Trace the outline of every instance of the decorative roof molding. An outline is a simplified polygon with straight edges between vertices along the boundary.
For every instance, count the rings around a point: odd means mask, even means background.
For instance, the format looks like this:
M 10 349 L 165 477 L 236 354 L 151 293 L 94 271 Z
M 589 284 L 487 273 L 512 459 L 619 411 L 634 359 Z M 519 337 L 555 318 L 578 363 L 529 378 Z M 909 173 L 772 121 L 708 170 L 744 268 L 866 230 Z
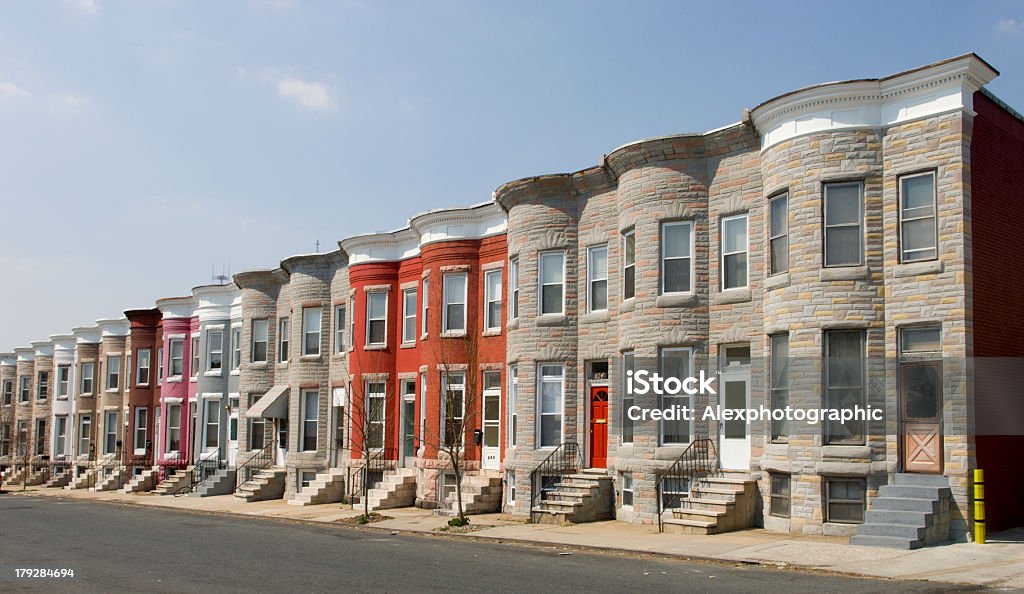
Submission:
M 34 350 L 36 357 L 52 357 L 54 346 L 52 342 L 48 340 L 44 341 L 32 341 L 30 344 Z
M 7 353 L 0 353 L 0 366 L 4 366 L 9 367 L 16 365 L 16 355 L 12 352 Z
M 223 320 L 232 318 L 234 310 L 238 310 L 237 318 L 241 318 L 241 290 L 235 283 L 230 283 L 223 285 L 206 285 L 193 288 L 193 300 L 195 304 L 195 314 L 201 322 L 211 320 Z
M 156 306 L 162 313 L 164 319 L 175 318 L 191 318 L 195 316 L 196 303 L 194 297 L 176 297 L 174 298 L 164 298 L 156 301 Z
M 84 326 L 82 327 L 76 327 L 72 329 L 72 333 L 75 337 L 78 344 L 98 344 L 101 339 L 101 334 L 100 329 L 96 326 Z
M 127 318 L 123 317 L 122 318 L 100 319 L 95 321 L 100 330 L 102 337 L 124 337 L 128 335 L 130 331 L 130 324 Z
M 14 351 L 17 361 L 22 362 L 30 362 L 34 361 L 35 355 L 35 350 L 31 347 L 16 347 Z

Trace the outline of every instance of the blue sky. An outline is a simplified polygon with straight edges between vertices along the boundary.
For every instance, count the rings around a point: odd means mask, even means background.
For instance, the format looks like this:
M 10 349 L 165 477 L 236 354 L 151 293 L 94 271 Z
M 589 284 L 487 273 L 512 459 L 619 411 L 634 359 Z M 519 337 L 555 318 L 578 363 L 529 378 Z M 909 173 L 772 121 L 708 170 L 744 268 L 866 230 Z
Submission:
M 210 280 L 211 267 L 238 270 L 273 267 L 287 255 L 333 248 L 344 235 L 397 228 L 421 210 L 486 201 L 498 185 L 520 177 L 589 167 L 614 147 L 639 138 L 715 128 L 738 120 L 742 109 L 796 88 L 825 81 L 885 75 L 974 50 L 1002 72 L 988 88 L 1024 112 L 1024 2 L 772 2 L 583 2 L 172 1 L 56 0 L 0 3 L 0 351 L 153 302 L 158 297 L 181 295 Z

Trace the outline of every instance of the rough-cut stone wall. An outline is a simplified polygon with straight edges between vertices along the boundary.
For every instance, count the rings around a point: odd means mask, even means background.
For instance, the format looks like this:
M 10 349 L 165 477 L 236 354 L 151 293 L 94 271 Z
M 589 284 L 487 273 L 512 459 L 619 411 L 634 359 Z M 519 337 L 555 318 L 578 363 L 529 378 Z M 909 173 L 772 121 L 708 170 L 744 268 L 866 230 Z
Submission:
M 242 292 L 242 359 L 240 368 L 239 387 L 240 394 L 239 427 L 239 465 L 248 458 L 251 443 L 249 428 L 250 423 L 246 416 L 249 405 L 272 388 L 275 382 L 276 336 L 277 302 L 281 286 L 287 279 L 287 275 L 281 269 L 271 271 L 258 271 L 242 273 L 235 276 L 234 280 Z M 268 347 L 267 362 L 252 363 L 252 338 L 253 320 L 268 319 Z M 265 441 L 273 439 L 269 421 L 265 433 Z

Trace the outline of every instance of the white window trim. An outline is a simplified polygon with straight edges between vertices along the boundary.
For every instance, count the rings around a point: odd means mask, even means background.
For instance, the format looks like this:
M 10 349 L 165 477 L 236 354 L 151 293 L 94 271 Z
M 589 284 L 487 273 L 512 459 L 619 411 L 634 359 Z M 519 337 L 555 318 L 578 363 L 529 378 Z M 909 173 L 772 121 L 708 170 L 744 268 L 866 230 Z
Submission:
M 635 229 L 631 229 L 621 233 L 622 240 L 621 244 L 622 248 L 622 280 L 621 287 L 623 300 L 635 299 L 636 293 L 636 240 Z M 628 297 L 625 296 L 626 280 L 626 271 L 632 267 L 633 276 L 634 294 Z M 628 239 L 633 238 L 634 248 L 634 259 L 632 264 L 626 264 L 626 258 L 627 250 L 626 248 Z
M 446 273 L 442 275 L 442 336 L 464 336 L 468 330 L 468 291 L 469 277 L 468 273 L 462 272 L 456 273 Z M 449 279 L 459 277 L 463 278 L 463 292 L 461 302 L 453 302 L 450 304 L 462 304 L 462 329 L 449 329 L 448 308 L 449 305 L 447 288 Z
M 536 412 L 537 422 L 535 423 L 536 427 L 535 449 L 542 450 L 550 450 L 558 447 L 565 438 L 565 416 L 566 374 L 566 367 L 564 363 L 556 362 L 541 362 L 537 364 Z M 560 417 L 560 438 L 558 444 L 550 445 L 542 445 L 542 423 L 540 422 L 543 415 L 543 380 L 542 369 L 546 366 L 557 366 L 561 368 L 561 378 L 560 382 L 561 388 L 560 405 L 560 409 L 558 413 Z
M 520 261 L 519 257 L 509 258 L 509 297 L 508 320 L 517 320 L 519 317 L 519 298 L 521 293 L 520 288 Z
M 117 393 L 121 388 L 121 375 L 120 371 L 121 363 L 121 355 L 108 355 L 105 360 L 106 369 L 105 378 L 105 391 L 109 393 Z M 115 375 L 117 378 L 117 386 L 111 389 L 111 380 Z M 117 359 L 117 366 L 111 366 L 111 359 Z
M 501 330 L 501 307 L 503 296 L 503 276 L 501 268 L 500 269 L 489 270 L 484 273 L 484 332 L 492 332 Z M 496 275 L 498 278 L 498 288 L 496 294 L 489 296 L 488 293 L 490 285 L 489 279 Z M 491 319 L 490 305 L 496 302 L 499 306 L 499 319 L 496 321 Z
M 250 348 L 250 363 L 259 364 L 268 364 L 270 359 L 269 342 L 269 318 L 261 318 L 251 320 L 250 329 L 251 327 Z M 260 343 L 266 344 L 264 351 L 265 355 L 262 360 L 255 359 L 255 346 Z M 266 326 L 266 338 L 263 340 L 257 340 L 257 336 L 256 329 L 258 323 Z
M 347 324 L 348 308 L 343 304 L 334 305 L 333 311 L 334 315 L 334 354 L 341 355 L 346 352 L 346 337 L 348 329 Z M 342 314 L 339 317 L 339 311 Z
M 278 318 L 277 339 L 277 363 L 286 363 L 290 360 L 291 334 L 291 321 L 290 316 L 282 316 Z
M 788 191 L 783 191 L 769 198 L 768 203 L 768 227 L 767 231 L 768 239 L 768 272 L 770 276 L 780 275 L 788 272 L 790 267 L 789 257 L 790 253 L 788 238 L 790 234 L 789 223 L 789 195 Z M 774 240 L 779 239 L 785 237 L 787 240 L 787 262 L 786 269 L 778 272 L 771 272 L 774 265 L 774 257 L 771 247 Z M 771 214 L 773 211 L 772 206 L 776 201 L 786 199 L 785 220 L 785 232 L 778 235 L 772 235 L 772 221 Z
M 415 344 L 417 339 L 416 332 L 416 318 L 418 306 L 418 290 L 415 288 L 410 288 L 402 291 L 402 301 L 403 305 L 402 322 L 402 345 L 408 345 Z M 412 332 L 407 335 L 407 324 L 411 317 L 412 321 Z M 410 308 L 408 301 L 411 293 L 414 302 Z
M 135 421 L 134 425 L 132 438 L 133 442 L 133 455 L 144 455 L 146 452 L 145 441 L 150 439 L 148 427 L 148 417 L 149 409 L 146 407 L 134 407 L 135 416 L 134 417 Z M 140 427 L 140 417 L 139 415 L 140 411 L 144 411 L 146 415 L 145 423 L 143 427 Z M 142 447 L 138 447 L 138 438 L 140 434 L 140 428 L 145 435 L 145 439 L 143 440 Z
M 224 367 L 224 334 L 223 330 L 213 330 L 207 329 L 206 336 L 206 363 L 205 376 L 220 376 Z M 212 345 L 212 340 L 213 336 L 219 334 L 221 343 L 219 351 L 214 351 Z M 220 357 L 220 367 L 215 369 L 211 367 L 214 353 L 219 353 Z
M 366 333 L 365 344 L 368 346 L 385 346 L 388 342 L 388 321 L 389 293 L 386 291 L 377 291 L 367 293 L 366 298 L 366 324 L 365 335 Z M 384 314 L 383 318 L 370 318 L 370 300 L 377 295 L 381 295 L 384 299 Z M 384 330 L 383 341 L 378 343 L 370 342 L 370 333 L 371 321 L 383 320 Z
M 382 447 L 372 447 L 367 444 L 367 435 L 363 439 L 363 449 L 367 451 L 379 451 L 385 448 L 387 443 L 387 387 L 387 381 L 383 380 L 364 380 L 364 393 L 366 394 L 364 406 L 369 410 L 371 398 L 378 397 L 383 400 L 382 411 L 382 417 L 380 422 L 382 438 Z M 371 392 L 369 388 L 374 384 L 380 384 L 384 386 L 382 392 Z M 369 413 L 367 413 L 367 427 L 376 423 L 369 422 Z
M 608 269 L 609 245 L 607 243 L 598 245 L 587 247 L 587 312 L 595 312 L 608 311 L 609 291 L 609 273 Z M 595 281 L 605 281 L 606 293 L 605 302 L 605 307 L 600 309 L 593 308 L 593 286 Z M 603 277 L 594 277 L 593 256 L 594 252 L 602 249 L 605 251 L 605 268 Z
M 666 353 L 687 352 L 687 368 L 684 379 L 692 375 L 693 369 L 693 347 L 664 347 L 659 350 L 658 357 L 658 367 L 659 373 L 664 374 L 664 361 Z M 694 440 L 694 420 L 690 419 L 688 426 L 688 441 L 684 442 L 666 442 L 664 434 L 664 420 L 658 421 L 658 442 L 659 446 L 668 446 L 689 445 Z M 693 408 L 695 396 L 681 393 L 678 395 L 670 395 L 669 398 L 687 398 L 689 407 Z M 664 407 L 662 401 L 660 396 L 658 404 L 659 407 Z
M 190 366 L 190 377 L 193 382 L 196 381 L 199 375 L 199 370 L 202 365 L 201 350 L 202 341 L 201 340 L 201 333 L 197 333 L 190 338 Z
M 566 293 L 567 281 L 566 268 L 567 264 L 566 252 L 563 250 L 549 250 L 538 253 L 537 281 L 538 289 L 537 300 L 537 316 L 562 316 L 566 315 Z M 554 284 L 546 285 L 542 282 L 544 270 L 544 255 L 557 254 L 561 256 L 562 265 L 561 282 L 561 307 L 559 312 L 543 312 L 543 288 L 546 286 L 554 286 Z
M 313 449 L 305 449 L 306 427 L 306 423 L 312 421 L 317 425 L 316 432 L 317 441 L 319 441 L 319 414 L 320 396 L 319 389 L 303 389 L 301 392 L 301 399 L 300 403 L 302 410 L 301 409 L 300 420 L 299 451 L 304 452 L 313 452 L 318 451 L 318 442 Z M 309 394 L 315 394 L 317 405 L 317 409 L 313 411 L 315 416 L 311 419 L 307 419 L 308 407 L 306 399 Z
M 440 408 L 440 429 L 441 443 L 446 443 L 447 437 L 446 428 L 448 416 L 447 403 L 447 392 L 449 388 L 460 388 L 462 394 L 460 407 L 462 414 L 460 421 L 465 429 L 467 389 L 467 372 L 463 371 L 442 372 L 439 400 Z M 458 376 L 462 378 L 461 383 L 450 383 L 450 378 L 455 377 Z M 463 436 L 462 443 L 462 449 L 465 449 L 465 436 Z
M 507 405 L 509 409 L 506 415 L 507 422 L 506 435 L 506 447 L 516 447 L 516 440 L 515 427 L 518 423 L 518 416 L 515 408 L 518 398 L 519 390 L 518 365 L 514 364 L 508 366 L 508 386 Z M 515 418 L 515 423 L 512 422 Z
M 691 295 L 694 293 L 695 277 L 695 227 L 693 221 L 674 221 L 662 223 L 660 227 L 660 256 L 659 261 L 660 275 L 660 290 L 662 295 Z M 671 227 L 683 227 L 681 226 L 689 227 L 689 244 L 688 248 L 689 254 L 686 258 L 689 260 L 689 289 L 685 291 L 666 291 L 665 286 L 666 277 L 665 264 L 668 258 L 665 251 L 666 247 L 666 230 Z M 681 257 L 672 257 L 673 260 L 684 259 Z M 749 244 L 749 228 L 748 230 L 748 246 Z
M 422 287 L 421 294 L 421 332 L 422 338 L 426 338 L 428 334 L 429 293 L 429 278 L 424 278 L 421 283 Z
M 939 260 L 938 210 L 937 199 L 937 172 L 933 170 L 898 176 L 898 206 L 897 211 L 899 223 L 899 234 L 898 238 L 899 248 L 899 263 L 911 263 Z M 906 255 L 903 227 L 905 220 L 903 213 L 903 189 L 905 180 L 921 177 L 932 176 L 932 211 L 933 229 L 935 244 L 934 248 L 920 248 L 912 251 L 923 251 L 931 249 L 935 250 L 935 258 L 906 259 Z M 921 220 L 929 217 L 918 217 L 909 220 L 912 221 Z
M 320 356 L 322 352 L 323 326 L 323 307 L 307 307 L 302 309 L 302 335 L 301 356 L 308 357 L 316 357 Z M 308 311 L 314 311 L 318 312 L 318 323 L 315 330 L 307 326 L 306 316 Z M 307 352 L 308 341 L 307 337 L 313 334 L 317 334 L 316 348 L 316 352 Z
M 136 387 L 144 387 L 149 385 L 152 380 L 152 351 L 148 348 L 141 348 L 136 351 L 138 355 L 136 358 Z M 143 358 L 141 355 L 144 351 L 147 355 L 148 362 L 144 368 L 143 366 Z M 147 373 L 147 377 L 144 383 L 141 376 L 143 369 L 146 369 Z
M 720 280 L 720 291 L 744 290 L 749 288 L 750 284 L 750 271 L 751 267 L 750 254 L 750 238 L 749 213 L 744 213 L 721 218 L 720 227 L 719 231 L 720 235 Z M 746 253 L 745 280 L 744 285 L 726 288 L 725 283 L 726 277 L 725 260 L 726 256 Z M 744 219 L 746 223 L 746 236 L 745 249 L 741 251 L 725 252 L 725 228 L 728 221 Z
M 865 257 L 865 226 L 864 222 L 865 212 L 865 206 L 864 185 L 862 181 L 854 181 L 840 182 L 825 182 L 822 187 L 822 228 L 823 232 L 822 245 L 822 268 L 837 268 L 863 266 Z M 855 185 L 858 189 L 858 206 L 859 212 L 857 226 L 860 231 L 858 235 L 859 246 L 858 255 L 859 260 L 854 263 L 832 264 L 827 263 L 829 228 L 842 228 L 854 226 L 849 224 L 828 225 L 827 220 L 828 188 L 833 187 Z

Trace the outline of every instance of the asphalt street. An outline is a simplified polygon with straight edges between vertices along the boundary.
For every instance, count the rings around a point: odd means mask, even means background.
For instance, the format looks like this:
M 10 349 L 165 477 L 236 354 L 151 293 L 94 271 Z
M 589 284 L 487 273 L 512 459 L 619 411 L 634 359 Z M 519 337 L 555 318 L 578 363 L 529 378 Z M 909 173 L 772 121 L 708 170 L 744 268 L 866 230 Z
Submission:
M 338 526 L 321 526 L 254 518 L 232 517 L 92 502 L 78 502 L 0 494 L 0 591 L 179 592 L 265 591 L 270 592 L 768 592 L 859 592 L 936 591 L 942 586 L 932 583 L 882 581 L 752 567 L 739 567 L 645 557 L 590 553 L 504 543 L 486 543 L 431 536 L 403 535 Z M 17 578 L 17 568 L 74 569 L 74 578 Z

